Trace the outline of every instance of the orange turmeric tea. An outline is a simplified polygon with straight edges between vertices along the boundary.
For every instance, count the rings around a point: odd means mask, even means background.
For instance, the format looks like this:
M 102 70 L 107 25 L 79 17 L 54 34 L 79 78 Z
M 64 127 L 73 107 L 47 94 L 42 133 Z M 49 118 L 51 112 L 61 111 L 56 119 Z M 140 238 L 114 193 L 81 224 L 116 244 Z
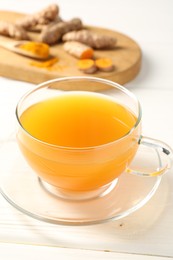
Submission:
M 23 126 L 30 134 L 40 140 L 54 145 L 78 148 L 82 148 L 101 145 L 118 139 L 125 135 L 129 132 L 136 122 L 136 119 L 132 113 L 124 107 L 108 98 L 103 98 L 102 96 L 91 94 L 80 94 L 69 94 L 47 99 L 30 107 L 22 114 L 20 119 Z
M 20 116 L 20 121 L 23 128 L 26 132 L 21 129 L 18 134 L 18 140 L 21 148 L 30 165 L 35 169 L 40 177 L 47 182 L 55 186 L 65 189 L 77 191 L 92 190 L 104 185 L 110 182 L 118 176 L 125 168 L 127 164 L 133 157 L 137 148 L 137 143 L 134 141 L 135 131 L 130 132 L 137 120 L 135 115 L 126 107 L 116 102 L 112 99 L 101 94 L 91 93 L 79 91 L 73 91 L 73 92 L 46 99 L 35 104 L 26 109 Z

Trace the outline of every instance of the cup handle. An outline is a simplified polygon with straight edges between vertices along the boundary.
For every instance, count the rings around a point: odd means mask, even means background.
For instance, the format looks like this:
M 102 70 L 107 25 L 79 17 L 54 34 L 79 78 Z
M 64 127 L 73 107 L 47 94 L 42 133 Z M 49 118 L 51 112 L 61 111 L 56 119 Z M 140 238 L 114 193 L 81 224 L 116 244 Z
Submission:
M 126 172 L 141 176 L 156 176 L 160 175 L 164 173 L 168 170 L 171 169 L 173 161 L 173 152 L 171 148 L 168 145 L 161 141 L 151 138 L 143 136 L 141 136 L 138 143 L 139 143 L 139 147 L 137 152 L 133 160 L 128 167 L 127 166 Z

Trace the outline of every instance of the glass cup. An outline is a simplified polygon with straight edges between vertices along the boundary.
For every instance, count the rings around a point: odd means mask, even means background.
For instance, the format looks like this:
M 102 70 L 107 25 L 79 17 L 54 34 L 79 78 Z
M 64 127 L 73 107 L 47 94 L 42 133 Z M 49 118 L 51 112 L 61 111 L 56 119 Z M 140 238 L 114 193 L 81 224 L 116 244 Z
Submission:
M 112 191 L 116 185 L 119 177 L 125 172 L 132 173 L 138 175 L 152 177 L 163 174 L 172 166 L 172 150 L 168 145 L 158 140 L 142 136 L 141 133 L 141 107 L 139 101 L 130 91 L 116 83 L 109 81 L 109 80 L 85 76 L 87 77 L 69 77 L 54 79 L 41 84 L 24 95 L 19 102 L 16 109 L 16 115 L 18 122 L 17 140 L 21 151 L 28 163 L 38 176 L 40 184 L 46 191 L 64 199 L 73 200 L 80 200 L 91 199 L 100 196 L 104 196 Z M 43 140 L 42 135 L 35 136 L 27 127 L 23 125 L 22 117 L 30 108 L 33 109 L 39 104 L 43 104 L 48 100 L 56 100 L 57 104 L 59 108 L 57 118 L 61 121 L 61 116 L 64 112 L 60 104 L 62 97 L 69 97 L 73 99 L 73 103 L 67 99 L 64 107 L 69 106 L 69 116 L 62 118 L 64 127 L 58 132 L 60 143 L 55 143 Z M 107 119 L 110 115 L 111 111 L 106 106 L 104 111 L 104 103 L 118 105 L 120 123 L 126 125 L 130 117 L 133 117 L 133 122 L 127 130 L 114 139 L 109 138 L 105 141 L 104 130 L 109 137 L 112 126 Z M 38 118 L 38 127 L 42 127 L 41 131 L 52 137 L 54 128 L 47 133 L 47 123 L 43 126 L 39 125 L 40 118 Z M 74 96 L 84 101 L 78 103 L 78 109 L 74 111 Z M 72 144 L 63 143 L 62 140 L 68 140 L 68 137 Z M 35 113 L 34 112 L 29 115 L 31 123 Z M 98 119 L 99 108 L 102 109 L 102 114 L 99 114 L 99 122 Z M 41 116 L 46 118 L 45 109 Z M 75 140 L 79 141 L 81 138 L 81 144 L 75 143 Z M 96 101 L 100 98 L 100 107 Z M 89 110 L 86 118 L 86 106 Z M 54 106 L 50 102 L 48 108 Z M 156 157 L 152 158 L 153 150 Z M 58 120 L 59 127 L 62 124 Z M 101 143 L 95 143 L 96 139 Z M 87 145 L 87 138 L 90 140 Z M 102 129 L 98 124 L 102 124 Z M 75 136 L 74 133 L 74 125 L 75 127 Z M 80 122 L 79 126 L 76 122 Z M 86 123 L 85 127 L 82 126 Z

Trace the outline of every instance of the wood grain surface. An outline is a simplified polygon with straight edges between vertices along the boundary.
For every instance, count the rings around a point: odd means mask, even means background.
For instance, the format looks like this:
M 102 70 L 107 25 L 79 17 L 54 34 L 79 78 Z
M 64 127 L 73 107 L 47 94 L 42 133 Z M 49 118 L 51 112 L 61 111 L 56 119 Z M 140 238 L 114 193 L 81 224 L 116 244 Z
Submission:
M 0 75 L 9 78 L 18 80 L 37 84 L 54 78 L 70 76 L 78 76 L 87 75 L 77 69 L 76 62 L 77 64 L 77 59 L 71 56 L 63 50 L 62 44 L 57 44 L 50 47 L 50 52 L 52 56 L 58 57 L 58 62 L 53 67 L 49 68 L 39 68 L 31 65 L 32 59 L 22 56 L 0 47 Z M 126 83 L 132 80 L 138 73 L 140 69 L 141 63 L 141 50 L 138 44 L 133 40 L 127 36 L 118 32 L 110 30 L 103 28 L 88 26 L 87 28 L 94 32 L 95 32 L 111 36 L 117 38 L 117 46 L 112 50 L 99 50 L 95 51 L 95 58 L 99 58 L 104 57 L 111 58 L 115 67 L 115 70 L 111 72 L 97 72 L 91 75 L 93 76 L 108 79 L 122 84 Z M 12 12 L 4 11 L 0 11 L 0 20 L 14 22 L 18 19 L 24 16 L 24 14 Z M 33 40 L 38 40 L 38 33 L 33 33 L 33 32 L 29 34 Z M 9 41 L 13 41 L 9 37 Z M 2 40 L 3 36 L 0 36 Z

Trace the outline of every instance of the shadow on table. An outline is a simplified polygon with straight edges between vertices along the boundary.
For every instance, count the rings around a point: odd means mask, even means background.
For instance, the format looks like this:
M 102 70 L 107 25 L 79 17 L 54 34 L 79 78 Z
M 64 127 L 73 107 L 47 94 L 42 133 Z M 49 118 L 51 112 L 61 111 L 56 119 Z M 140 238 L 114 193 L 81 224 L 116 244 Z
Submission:
M 141 68 L 137 76 L 131 81 L 123 85 L 126 87 L 130 90 L 133 91 L 133 89 L 135 90 L 137 88 L 143 87 L 147 87 L 150 82 L 150 80 L 154 74 L 154 61 L 152 61 L 145 52 L 142 55 L 142 59 Z

